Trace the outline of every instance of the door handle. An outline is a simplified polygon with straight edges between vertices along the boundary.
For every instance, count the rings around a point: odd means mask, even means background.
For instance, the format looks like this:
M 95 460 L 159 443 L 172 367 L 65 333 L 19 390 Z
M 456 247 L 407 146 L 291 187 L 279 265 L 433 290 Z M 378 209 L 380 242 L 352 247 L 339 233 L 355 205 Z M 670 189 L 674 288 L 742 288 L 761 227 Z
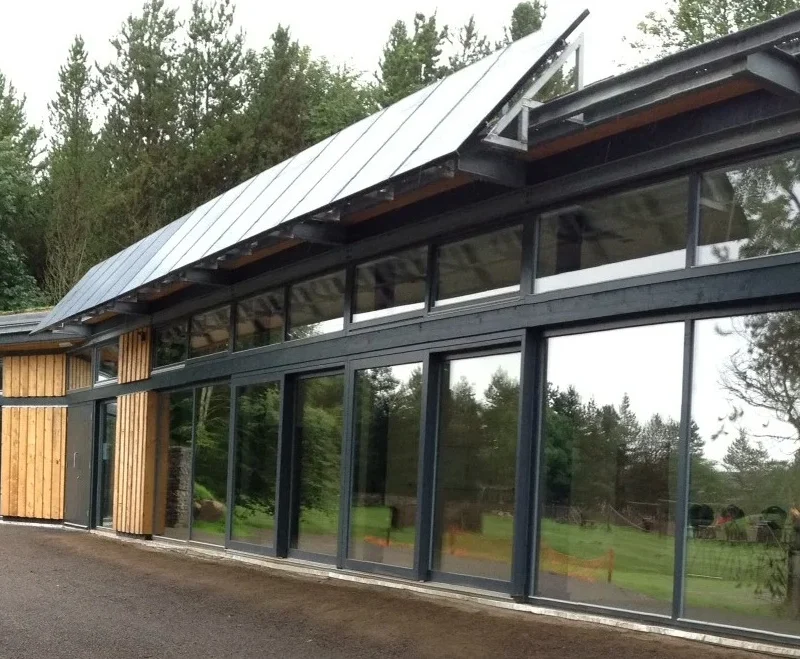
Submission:
M 73 468 L 76 468 L 76 461 L 78 453 L 74 451 L 73 456 Z

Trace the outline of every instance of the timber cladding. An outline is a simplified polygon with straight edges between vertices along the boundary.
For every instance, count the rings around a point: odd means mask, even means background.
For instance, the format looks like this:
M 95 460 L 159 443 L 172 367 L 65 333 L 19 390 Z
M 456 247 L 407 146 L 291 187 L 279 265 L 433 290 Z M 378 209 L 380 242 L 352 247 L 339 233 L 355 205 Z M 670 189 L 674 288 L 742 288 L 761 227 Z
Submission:
M 120 336 L 119 355 L 119 382 L 123 384 L 149 378 L 151 369 L 152 349 L 152 332 L 150 327 L 135 330 Z
M 157 432 L 158 394 L 154 392 L 139 392 L 118 397 L 114 475 L 114 504 L 113 517 L 115 531 L 140 535 L 150 535 L 153 531 L 153 519 Z
M 4 406 L 2 410 L 2 454 L 0 458 L 0 508 L 3 516 L 53 520 L 63 519 L 65 462 L 66 426 L 67 407 L 32 407 Z
M 3 392 L 6 397 L 37 397 L 64 396 L 66 392 L 66 356 L 61 354 L 8 356 L 3 358 Z

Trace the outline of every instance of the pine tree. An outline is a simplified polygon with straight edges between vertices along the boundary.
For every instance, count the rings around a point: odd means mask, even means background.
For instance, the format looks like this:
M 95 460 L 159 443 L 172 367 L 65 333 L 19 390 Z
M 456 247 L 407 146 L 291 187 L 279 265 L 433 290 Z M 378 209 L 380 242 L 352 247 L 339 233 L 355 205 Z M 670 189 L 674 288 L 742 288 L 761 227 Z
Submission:
M 546 2 L 539 0 L 531 0 L 529 1 L 521 2 L 516 6 L 512 12 L 511 22 L 509 27 L 505 29 L 505 40 L 506 44 L 511 43 L 540 30 L 546 16 L 547 6 Z
M 383 54 L 376 77 L 379 85 L 378 94 L 379 103 L 385 107 L 413 93 L 444 76 L 448 69 L 440 64 L 442 49 L 448 38 L 448 27 L 438 28 L 436 14 L 429 17 L 417 12 L 414 19 L 412 35 L 403 20 L 398 20 L 391 29 L 389 38 L 383 50 Z
M 457 43 L 458 49 L 457 53 L 449 58 L 449 68 L 451 72 L 457 71 L 487 56 L 492 52 L 492 48 L 486 36 L 481 35 L 476 26 L 474 15 L 469 18 L 465 25 L 460 28 L 457 35 Z
M 52 135 L 47 163 L 47 177 L 44 185 L 48 228 L 46 237 L 47 253 L 47 266 L 45 276 L 45 290 L 52 300 L 60 299 L 73 286 L 89 267 L 103 256 L 102 245 L 98 245 L 98 219 L 103 181 L 103 167 L 97 153 L 97 139 L 93 130 L 94 104 L 93 80 L 87 62 L 88 57 L 82 38 L 78 36 L 72 43 L 66 64 L 59 69 L 59 89 L 54 100 L 49 104 Z

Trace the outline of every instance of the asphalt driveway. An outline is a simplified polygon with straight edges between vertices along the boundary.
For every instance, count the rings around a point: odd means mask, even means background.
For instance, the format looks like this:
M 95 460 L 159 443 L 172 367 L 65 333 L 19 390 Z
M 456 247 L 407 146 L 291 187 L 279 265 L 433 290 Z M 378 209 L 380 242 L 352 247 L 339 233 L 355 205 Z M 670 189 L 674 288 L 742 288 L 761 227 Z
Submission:
M 157 552 L 85 533 L 0 524 L 0 658 L 94 658 L 262 658 L 459 657 L 528 657 L 538 659 L 573 657 L 742 659 L 761 656 L 666 638 L 577 623 L 422 600 L 409 595 L 353 585 L 297 578 L 223 561 L 202 560 L 178 554 Z

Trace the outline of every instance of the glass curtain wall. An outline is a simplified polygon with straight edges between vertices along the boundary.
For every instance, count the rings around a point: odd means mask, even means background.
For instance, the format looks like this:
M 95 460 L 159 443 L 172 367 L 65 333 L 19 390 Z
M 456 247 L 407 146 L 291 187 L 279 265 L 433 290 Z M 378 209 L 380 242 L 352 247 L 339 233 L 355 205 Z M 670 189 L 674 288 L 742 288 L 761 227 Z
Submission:
M 684 323 L 674 323 L 559 337 L 548 339 L 546 400 L 544 408 L 544 456 L 537 594 L 544 597 L 670 615 L 674 568 L 675 503 L 681 407 Z
M 510 580 L 515 492 L 515 474 L 518 428 L 520 353 L 449 359 L 442 365 L 437 465 L 434 546 L 432 566 L 433 570 L 505 581 Z
M 188 540 L 191 517 L 192 475 L 192 447 L 194 404 L 193 390 L 185 390 L 160 395 L 158 462 L 156 500 L 154 520 L 154 534 L 180 540 Z
M 409 568 L 413 568 L 417 511 L 417 480 L 422 381 L 422 363 L 414 363 L 360 370 L 356 372 L 355 387 L 354 462 L 348 557 L 354 559 Z
M 97 487 L 96 526 L 107 527 L 113 527 L 114 475 L 114 463 L 116 434 L 117 404 L 116 400 L 100 403 L 100 415 L 98 432 L 97 465 Z
M 694 367 L 693 371 L 690 494 L 686 556 L 685 618 L 800 636 L 800 402 L 800 312 L 783 312 L 705 320 L 695 323 Z
M 234 472 L 234 506 L 231 538 L 235 541 L 267 547 L 274 547 L 274 535 L 277 457 L 279 442 L 281 399 L 281 384 L 275 381 L 242 386 L 237 391 L 236 442 Z
M 342 447 L 344 380 L 344 374 L 333 374 L 298 379 L 296 387 L 296 396 L 293 469 L 294 515 L 290 548 L 318 555 L 336 556 L 339 521 L 341 451 Z

